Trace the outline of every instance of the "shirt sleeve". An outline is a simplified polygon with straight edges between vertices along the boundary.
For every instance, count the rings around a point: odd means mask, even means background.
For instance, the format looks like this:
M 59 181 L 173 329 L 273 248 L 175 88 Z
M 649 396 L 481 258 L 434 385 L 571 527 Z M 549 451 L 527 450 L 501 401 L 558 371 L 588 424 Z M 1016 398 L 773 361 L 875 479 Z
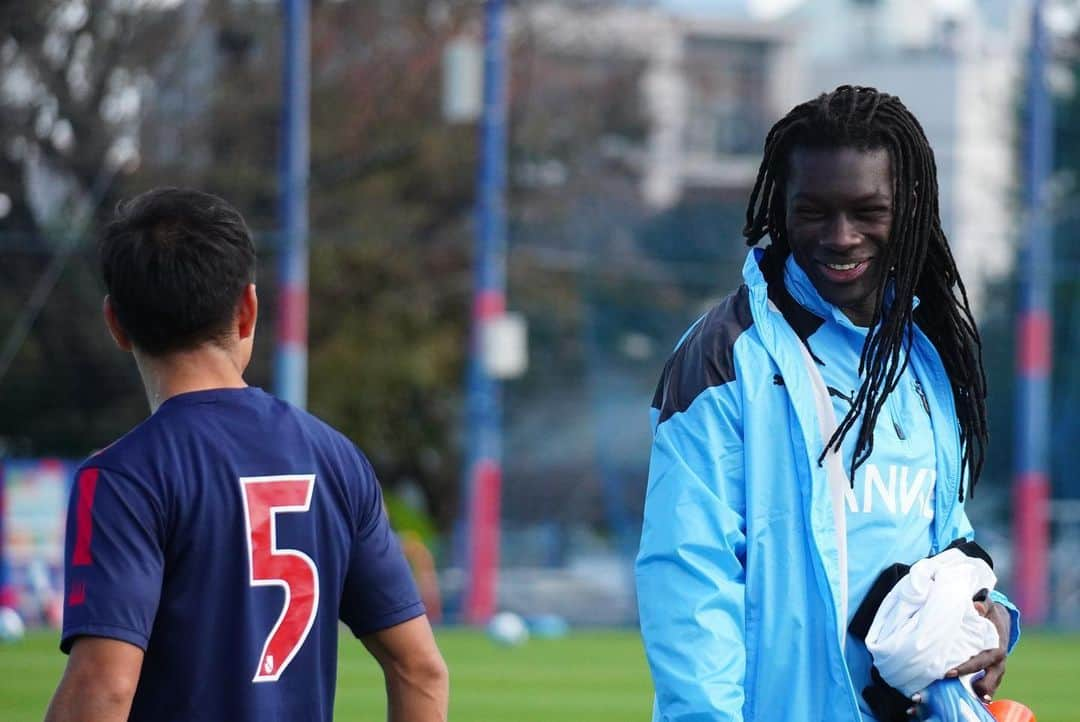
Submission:
M 86 635 L 118 639 L 146 649 L 159 603 L 163 569 L 163 516 L 159 499 L 147 485 L 115 471 L 86 466 L 79 471 L 71 492 L 66 529 L 65 554 L 65 600 L 61 649 L 67 653 L 76 637 Z
M 642 636 L 656 691 L 654 718 L 674 722 L 697 720 L 741 721 L 745 694 L 745 489 L 743 477 L 743 449 L 736 397 L 730 384 L 706 390 L 685 412 L 676 413 L 657 427 L 652 445 L 641 542 L 635 568 Z
M 411 572 L 396 535 L 390 526 L 383 502 L 381 490 L 371 466 L 363 456 L 357 453 L 360 493 L 357 524 L 342 595 L 339 615 L 357 637 L 387 628 L 424 614 L 425 610 Z

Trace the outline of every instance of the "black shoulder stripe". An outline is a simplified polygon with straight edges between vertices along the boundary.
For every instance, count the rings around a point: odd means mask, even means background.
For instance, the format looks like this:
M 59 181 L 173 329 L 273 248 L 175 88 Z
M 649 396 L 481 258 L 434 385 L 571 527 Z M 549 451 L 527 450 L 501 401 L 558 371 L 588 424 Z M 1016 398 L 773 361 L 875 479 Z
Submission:
M 773 302 L 804 344 L 808 344 L 808 339 L 824 324 L 824 319 L 809 311 L 793 298 L 782 282 L 768 283 L 768 297 Z
M 660 411 L 659 423 L 677 413 L 684 411 L 705 389 L 725 384 L 735 379 L 733 347 L 737 338 L 753 324 L 747 287 L 743 285 L 708 312 L 669 359 L 663 371 L 653 399 L 653 407 Z

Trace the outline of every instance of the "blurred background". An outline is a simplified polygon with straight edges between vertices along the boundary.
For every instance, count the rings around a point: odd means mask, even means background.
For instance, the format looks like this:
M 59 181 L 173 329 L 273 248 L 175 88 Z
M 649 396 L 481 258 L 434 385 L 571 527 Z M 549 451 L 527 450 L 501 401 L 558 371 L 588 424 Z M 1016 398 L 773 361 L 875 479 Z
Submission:
M 347 434 L 369 455 L 385 487 L 390 514 L 426 579 L 425 590 L 444 622 L 484 621 L 498 608 L 578 626 L 636 624 L 631 566 L 639 532 L 650 442 L 647 407 L 667 355 L 689 323 L 740 282 L 746 204 L 768 127 L 798 102 L 843 83 L 868 84 L 899 96 L 922 122 L 936 152 L 944 223 L 983 333 L 992 440 L 986 470 L 969 511 L 1008 591 L 1035 600 L 1032 621 L 1080 628 L 1080 226 L 1080 94 L 1080 2 L 1058 0 L 1042 10 L 1046 38 L 1036 60 L 1048 97 L 1031 92 L 1032 3 L 1006 0 L 635 1 L 323 0 L 42 0 L 0 3 L 0 461 L 4 482 L 2 599 L 31 623 L 57 621 L 63 514 L 73 465 L 144 419 L 148 409 L 131 359 L 114 348 L 99 318 L 103 291 L 94 256 L 94 234 L 119 201 L 159 184 L 192 186 L 221 195 L 242 210 L 257 238 L 262 322 L 248 381 L 296 400 Z M 1047 241 L 1033 282 L 1021 254 L 1033 236 Z M 1031 368 L 1050 374 L 1045 396 L 1024 402 Z M 1027 503 L 1034 511 L 1019 523 L 1033 544 L 1016 552 L 1015 513 Z M 1035 202 L 1029 197 L 1032 157 L 1046 160 Z M 1026 559 L 1033 590 L 1017 589 L 1016 554 Z M 1017 478 L 1039 480 L 1033 496 L 1012 492 Z M 1033 324 L 1022 321 L 1033 297 L 1040 305 Z

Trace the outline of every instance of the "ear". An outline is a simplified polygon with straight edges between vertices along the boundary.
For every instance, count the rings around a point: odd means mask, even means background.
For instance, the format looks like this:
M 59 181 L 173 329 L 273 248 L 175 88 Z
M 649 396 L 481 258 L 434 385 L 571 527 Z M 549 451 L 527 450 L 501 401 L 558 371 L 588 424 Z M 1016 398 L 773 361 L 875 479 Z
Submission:
M 103 301 L 103 314 L 106 325 L 114 341 L 119 348 L 126 352 L 132 352 L 132 343 L 118 321 L 110 296 L 106 295 Z
M 242 340 L 254 335 L 258 312 L 258 302 L 255 284 L 250 282 L 244 290 L 238 303 L 237 316 L 237 325 L 238 337 Z

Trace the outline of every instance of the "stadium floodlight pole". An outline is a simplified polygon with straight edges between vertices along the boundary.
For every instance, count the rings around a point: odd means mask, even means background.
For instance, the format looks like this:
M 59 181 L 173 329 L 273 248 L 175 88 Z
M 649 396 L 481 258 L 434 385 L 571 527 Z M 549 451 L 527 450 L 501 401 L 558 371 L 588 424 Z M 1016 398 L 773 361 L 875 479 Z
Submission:
M 1048 554 L 1050 482 L 1048 473 L 1049 441 L 1049 406 L 1052 326 L 1051 305 L 1052 273 L 1051 264 L 1052 240 L 1047 208 L 1048 181 L 1051 171 L 1053 148 L 1052 105 L 1046 82 L 1047 35 L 1043 19 L 1043 1 L 1033 2 L 1027 94 L 1028 111 L 1025 137 L 1026 187 L 1025 201 L 1026 237 L 1020 259 L 1020 309 L 1017 332 L 1017 359 L 1018 383 L 1016 430 L 1016 464 L 1013 493 L 1014 505 L 1014 584 L 1017 601 L 1027 620 L 1037 624 L 1046 620 L 1048 612 Z
M 506 220 L 505 197 L 506 175 L 506 118 L 507 112 L 505 22 L 503 0 L 488 0 L 485 4 L 483 103 L 480 137 L 480 165 L 477 178 L 476 235 L 471 333 L 466 406 L 468 434 L 465 476 L 467 585 L 464 603 L 465 621 L 475 624 L 487 622 L 495 610 L 497 576 L 499 561 L 499 533 L 502 457 L 500 384 L 485 363 L 483 336 L 487 323 L 505 313 Z
M 274 377 L 275 392 L 277 396 L 301 408 L 306 407 L 307 387 L 308 265 L 309 96 L 310 52 L 308 0 L 283 0 L 284 59 L 281 145 L 279 164 L 279 290 Z

